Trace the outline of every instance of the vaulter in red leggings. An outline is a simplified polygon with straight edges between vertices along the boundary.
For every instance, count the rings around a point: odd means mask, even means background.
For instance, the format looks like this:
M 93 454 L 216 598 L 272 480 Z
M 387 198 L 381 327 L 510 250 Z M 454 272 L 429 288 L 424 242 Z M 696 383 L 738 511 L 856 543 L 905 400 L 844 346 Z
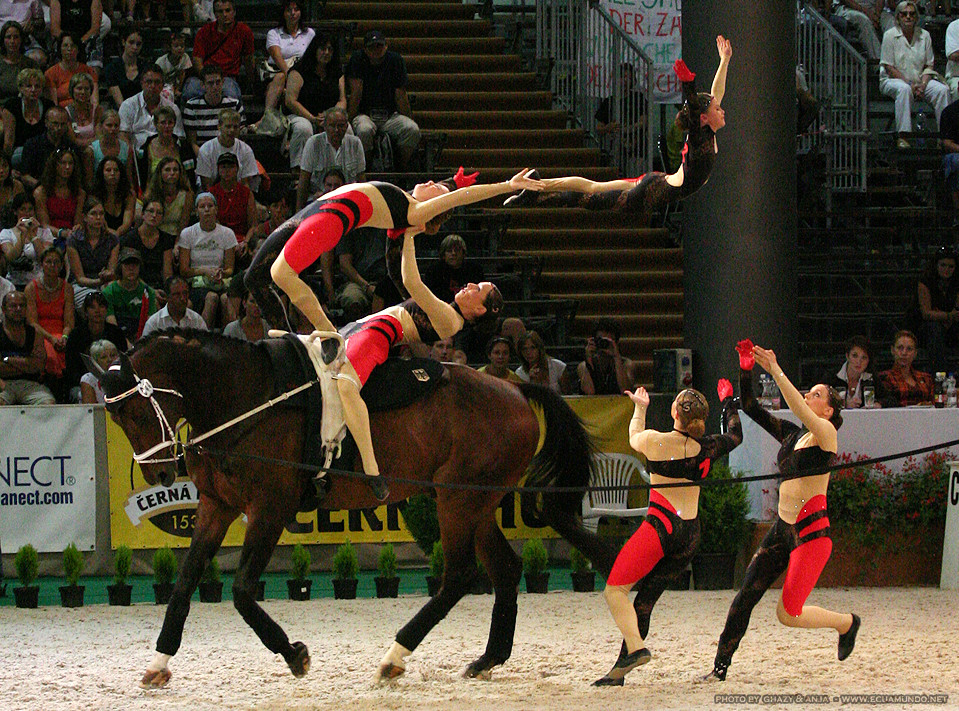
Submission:
M 609 577 L 604 594 L 611 613 L 624 638 L 619 657 L 607 675 L 593 683 L 597 686 L 620 686 L 629 670 L 648 662 L 652 655 L 645 646 L 651 611 L 668 584 L 686 568 L 698 548 L 700 537 L 698 506 L 700 487 L 695 483 L 705 479 L 712 463 L 739 445 L 742 440 L 742 431 L 730 381 L 722 379 L 717 390 L 723 409 L 724 434 L 704 436 L 708 407 L 705 397 L 694 389 L 682 390 L 672 404 L 673 430 L 667 433 L 645 429 L 645 418 L 649 400 L 646 390 L 641 387 L 629 395 L 636 407 L 629 425 L 629 440 L 632 448 L 647 457 L 651 485 L 686 483 L 690 485 L 650 491 L 648 517 L 622 548 Z M 629 602 L 628 593 L 639 580 L 640 586 L 633 603 Z
M 716 39 L 720 62 L 709 93 L 696 93 L 695 74 L 688 69 L 682 60 L 675 61 L 674 70 L 683 85 L 683 105 L 676 120 L 687 136 L 682 152 L 682 163 L 675 173 L 650 172 L 638 177 L 599 182 L 576 176 L 543 179 L 542 192 L 523 192 L 506 200 L 505 205 L 515 207 L 539 206 L 548 207 L 580 207 L 590 210 L 612 210 L 635 214 L 639 227 L 648 224 L 650 217 L 670 203 L 684 199 L 702 187 L 708 179 L 718 151 L 715 133 L 725 125 L 725 112 L 722 107 L 728 65 L 732 55 L 731 43 L 721 35 Z
M 765 592 L 782 573 L 786 574 L 777 611 L 777 619 L 785 626 L 807 628 L 835 628 L 839 634 L 838 657 L 841 662 L 853 651 L 861 619 L 853 613 L 839 613 L 805 604 L 832 551 L 826 502 L 829 474 L 810 474 L 830 464 L 837 450 L 837 431 L 841 424 L 842 397 L 833 389 L 823 384 L 816 385 L 804 396 L 786 379 L 773 351 L 760 348 L 747 340 L 739 343 L 742 410 L 782 444 L 778 457 L 779 470 L 784 479 L 779 491 L 779 515 L 747 567 L 743 585 L 733 601 L 719 642 L 713 670 L 706 680 L 724 680 L 733 655 L 747 629 L 751 612 Z M 790 409 L 803 423 L 802 427 L 772 416 L 759 405 L 752 392 L 751 372 L 755 362 L 772 375 Z

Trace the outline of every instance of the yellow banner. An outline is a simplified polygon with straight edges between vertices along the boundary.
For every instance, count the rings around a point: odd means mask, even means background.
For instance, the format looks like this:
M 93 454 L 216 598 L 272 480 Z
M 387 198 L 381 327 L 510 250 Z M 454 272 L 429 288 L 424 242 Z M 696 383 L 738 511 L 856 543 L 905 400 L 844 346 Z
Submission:
M 193 482 L 179 478 L 172 487 L 152 486 L 145 481 L 138 465 L 134 462 L 132 448 L 121 428 L 107 416 L 107 436 L 112 546 L 126 545 L 138 549 L 153 549 L 165 546 L 188 547 L 194 526 L 197 494 Z M 299 514 L 281 535 L 280 544 L 339 544 L 348 539 L 355 543 L 408 542 L 413 539 L 406 529 L 401 512 L 405 502 L 369 509 L 342 511 L 322 510 Z M 570 397 L 566 401 L 585 423 L 599 450 L 608 453 L 630 453 L 626 429 L 633 409 L 629 399 L 621 396 Z M 507 494 L 497 511 L 497 519 L 508 540 L 555 535 L 523 520 L 517 494 Z M 246 532 L 245 519 L 241 517 L 232 524 L 223 542 L 223 546 L 241 546 Z

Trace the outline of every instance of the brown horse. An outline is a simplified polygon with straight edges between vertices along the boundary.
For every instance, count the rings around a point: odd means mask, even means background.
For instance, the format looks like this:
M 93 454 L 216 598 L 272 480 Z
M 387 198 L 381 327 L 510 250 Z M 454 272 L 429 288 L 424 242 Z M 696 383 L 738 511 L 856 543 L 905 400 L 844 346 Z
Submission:
M 290 643 L 286 634 L 255 601 L 256 584 L 267 565 L 285 524 L 292 521 L 310 478 L 294 464 L 302 460 L 304 411 L 291 407 L 272 407 L 209 438 L 204 444 L 182 450 L 173 445 L 172 427 L 183 417 L 197 437 L 281 394 L 274 389 L 271 362 L 264 346 L 202 332 L 172 330 L 147 337 L 100 377 L 111 415 L 128 436 L 148 482 L 172 484 L 183 462 L 199 493 L 196 527 L 157 642 L 157 654 L 140 683 L 146 687 L 162 686 L 171 678 L 166 661 L 178 650 L 192 595 L 208 562 L 218 549 L 230 525 L 242 512 L 248 517 L 247 531 L 233 586 L 234 606 L 271 652 L 281 654 L 296 677 L 307 673 L 310 658 L 303 642 Z M 580 420 L 557 394 L 539 386 L 510 384 L 464 367 L 451 366 L 441 384 L 427 397 L 399 410 L 372 414 L 372 433 L 383 476 L 428 482 L 512 486 L 529 470 L 527 486 L 588 486 L 592 444 Z M 406 657 L 469 589 L 475 569 L 475 554 L 484 563 L 496 592 L 487 651 L 467 667 L 466 676 L 484 676 L 511 656 L 521 565 L 493 516 L 504 492 L 436 487 L 437 510 L 446 564 L 441 590 L 398 633 L 377 674 L 380 680 L 403 674 Z M 585 553 L 605 576 L 617 552 L 581 527 L 581 493 L 524 493 L 524 505 L 535 504 L 543 520 Z M 358 479 L 334 476 L 331 490 L 321 505 L 332 510 L 378 506 L 368 487 Z M 389 485 L 393 502 L 433 488 L 394 481 Z M 286 467 L 243 456 L 268 456 L 291 463 Z M 531 404 L 542 409 L 545 425 L 542 447 L 540 425 Z

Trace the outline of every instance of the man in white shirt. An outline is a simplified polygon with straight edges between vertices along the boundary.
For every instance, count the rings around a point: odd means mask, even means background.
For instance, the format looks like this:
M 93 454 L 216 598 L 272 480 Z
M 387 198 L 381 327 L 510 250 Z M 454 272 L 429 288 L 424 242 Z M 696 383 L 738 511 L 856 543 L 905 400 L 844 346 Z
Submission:
M 203 190 L 207 190 L 217 177 L 217 160 L 222 153 L 230 152 L 237 156 L 239 164 L 238 179 L 255 192 L 259 185 L 259 173 L 252 147 L 237 138 L 239 133 L 241 118 L 239 113 L 232 109 L 223 109 L 219 115 L 219 129 L 217 137 L 206 142 L 201 146 L 197 159 L 196 174 L 200 178 Z
M 366 161 L 362 142 L 357 136 L 346 133 L 348 125 L 348 115 L 344 109 L 334 106 L 324 112 L 324 132 L 311 137 L 305 144 L 301 159 L 297 189 L 297 210 L 302 209 L 310 195 L 323 190 L 322 177 L 329 168 L 335 166 L 342 169 L 347 183 L 362 182 L 365 177 Z
M 168 299 L 166 306 L 149 317 L 143 329 L 142 338 L 153 332 L 169 328 L 192 328 L 202 330 L 207 330 L 207 326 L 201 315 L 188 307 L 190 288 L 187 280 L 180 276 L 174 274 L 166 283 Z
M 169 106 L 173 109 L 176 115 L 174 134 L 180 137 L 185 137 L 179 110 L 173 102 L 161 96 L 163 85 L 163 73 L 154 64 L 141 71 L 141 92 L 123 101 L 119 109 L 121 132 L 139 153 L 148 138 L 157 133 L 152 115 L 161 104 Z

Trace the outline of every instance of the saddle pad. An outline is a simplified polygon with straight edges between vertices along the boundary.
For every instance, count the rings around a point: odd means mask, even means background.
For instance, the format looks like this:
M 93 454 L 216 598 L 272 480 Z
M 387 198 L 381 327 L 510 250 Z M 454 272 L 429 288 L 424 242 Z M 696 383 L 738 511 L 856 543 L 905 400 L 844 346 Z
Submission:
M 443 364 L 433 360 L 420 358 L 404 359 L 391 357 L 384 363 L 374 368 L 361 392 L 370 412 L 380 412 L 405 407 L 428 395 L 443 381 L 448 379 L 448 372 Z

